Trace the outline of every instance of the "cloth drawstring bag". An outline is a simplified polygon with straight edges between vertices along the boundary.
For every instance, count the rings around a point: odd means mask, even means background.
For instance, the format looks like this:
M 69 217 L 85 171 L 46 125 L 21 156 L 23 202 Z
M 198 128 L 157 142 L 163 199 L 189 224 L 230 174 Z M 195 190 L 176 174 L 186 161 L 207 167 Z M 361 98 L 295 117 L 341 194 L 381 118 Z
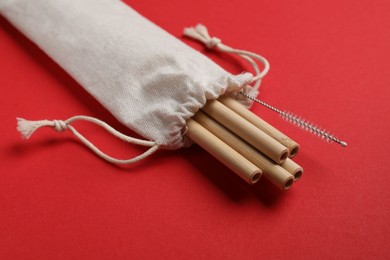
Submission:
M 253 66 L 256 75 L 247 72 L 236 75 L 230 74 L 205 56 L 191 48 L 142 16 L 121 1 L 116 0 L 3 0 L 0 3 L 0 13 L 55 61 L 122 123 L 130 129 L 142 136 L 145 140 L 130 137 L 122 134 L 100 120 L 86 116 L 76 116 L 66 120 L 49 120 L 29 121 L 18 118 L 18 129 L 26 139 L 36 130 L 44 126 L 50 126 L 59 131 L 70 130 L 85 144 L 101 157 L 113 163 L 130 163 L 138 161 L 161 149 L 176 149 L 190 145 L 191 141 L 183 135 L 186 121 L 205 105 L 206 101 L 227 93 L 241 98 L 244 103 L 251 105 L 237 92 L 244 91 L 256 97 L 261 79 L 268 71 L 270 65 L 263 57 L 247 51 L 237 50 L 222 44 L 220 39 L 209 36 L 206 28 L 201 25 L 183 30 L 184 34 L 202 42 L 208 47 L 239 55 Z M 76 120 L 84 120 L 97 124 L 124 141 L 134 144 L 149 147 L 146 152 L 134 158 L 123 160 L 111 157 L 101 151 L 70 125 Z M 257 62 L 262 63 L 264 68 L 261 72 Z

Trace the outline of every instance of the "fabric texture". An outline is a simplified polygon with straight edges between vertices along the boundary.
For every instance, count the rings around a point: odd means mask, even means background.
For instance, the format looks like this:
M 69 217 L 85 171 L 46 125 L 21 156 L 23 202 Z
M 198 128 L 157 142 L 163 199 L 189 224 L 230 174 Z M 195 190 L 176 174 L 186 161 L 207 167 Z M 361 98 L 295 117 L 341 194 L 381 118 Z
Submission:
M 253 77 L 251 73 L 232 75 L 203 55 L 192 49 L 139 14 L 121 1 L 115 0 L 4 0 L 0 2 L 0 12 L 16 27 L 34 42 L 64 69 L 117 118 L 122 123 L 145 138 L 155 142 L 165 149 L 176 149 L 191 143 L 183 137 L 181 132 L 188 118 L 192 117 L 209 99 L 214 99 L 227 92 L 237 92 L 252 81 Z

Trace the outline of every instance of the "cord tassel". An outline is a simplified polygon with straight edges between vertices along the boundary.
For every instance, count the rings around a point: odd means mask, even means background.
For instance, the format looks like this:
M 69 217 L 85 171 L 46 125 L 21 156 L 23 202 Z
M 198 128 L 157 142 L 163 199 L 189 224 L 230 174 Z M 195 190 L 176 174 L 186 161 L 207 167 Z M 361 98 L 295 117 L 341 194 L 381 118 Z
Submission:
M 66 131 L 67 127 L 66 123 L 60 120 L 54 120 L 52 121 L 48 120 L 44 120 L 32 121 L 21 118 L 17 118 L 17 130 L 20 132 L 23 139 L 29 139 L 34 132 L 40 128 L 43 127 L 49 126 L 56 130 L 58 132 Z

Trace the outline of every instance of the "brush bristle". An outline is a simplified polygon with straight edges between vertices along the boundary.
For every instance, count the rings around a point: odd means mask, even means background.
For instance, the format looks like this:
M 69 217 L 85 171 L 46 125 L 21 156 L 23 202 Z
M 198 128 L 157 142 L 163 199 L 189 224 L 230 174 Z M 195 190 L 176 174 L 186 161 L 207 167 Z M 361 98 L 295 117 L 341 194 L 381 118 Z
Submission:
M 332 143 L 335 139 L 333 135 L 329 133 L 330 132 L 325 129 L 321 128 L 313 124 L 307 120 L 292 113 L 287 111 L 283 111 L 285 112 L 280 113 L 281 117 L 287 121 L 298 127 L 314 135 L 319 137 L 325 141 L 329 143 Z

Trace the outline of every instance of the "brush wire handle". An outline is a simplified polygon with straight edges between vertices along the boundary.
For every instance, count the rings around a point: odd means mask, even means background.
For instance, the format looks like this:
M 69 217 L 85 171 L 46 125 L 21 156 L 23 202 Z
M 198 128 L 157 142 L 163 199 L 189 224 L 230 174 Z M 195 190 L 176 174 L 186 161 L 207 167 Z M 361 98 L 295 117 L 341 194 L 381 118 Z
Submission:
M 342 141 L 331 134 L 327 131 L 323 129 L 318 127 L 306 120 L 294 114 L 287 111 L 282 111 L 254 97 L 243 92 L 240 92 L 240 94 L 247 98 L 248 98 L 255 102 L 260 104 L 273 111 L 277 113 L 287 121 L 317 136 L 330 143 L 334 142 L 339 144 L 345 148 L 348 144 L 344 141 Z

